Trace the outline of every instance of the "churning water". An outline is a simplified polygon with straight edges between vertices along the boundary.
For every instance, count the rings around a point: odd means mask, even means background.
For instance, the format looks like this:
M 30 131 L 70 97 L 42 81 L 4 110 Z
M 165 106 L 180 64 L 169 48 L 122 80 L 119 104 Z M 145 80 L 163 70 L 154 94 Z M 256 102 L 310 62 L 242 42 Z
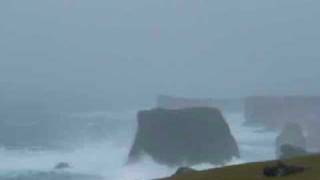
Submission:
M 72 151 L 58 150 L 33 151 L 29 150 L 9 150 L 4 148 L 0 149 L 0 180 L 25 180 L 23 179 L 32 180 L 38 178 L 37 174 L 41 172 L 52 172 L 55 165 L 60 162 L 68 162 L 71 166 L 70 170 L 56 172 L 62 174 L 76 174 L 93 175 L 92 178 L 97 177 L 107 180 L 147 180 L 160 177 L 167 176 L 173 173 L 177 169 L 167 167 L 156 163 L 149 157 L 145 157 L 145 159 L 139 163 L 132 165 L 126 165 L 127 156 L 135 134 L 136 126 L 135 111 L 127 111 L 129 112 L 87 113 L 79 114 L 87 117 L 99 115 L 103 115 L 111 119 L 122 119 L 122 124 L 119 126 L 117 131 L 112 130 L 113 135 L 109 138 L 103 141 L 86 144 Z M 241 158 L 230 162 L 230 164 L 236 164 L 255 161 L 265 160 L 274 158 L 274 146 L 275 132 L 258 132 L 259 129 L 243 126 L 244 119 L 241 114 L 224 114 L 230 126 L 232 132 L 239 144 L 241 154 Z M 211 165 L 204 164 L 193 168 L 204 169 L 214 167 Z M 51 178 L 48 173 L 48 178 L 44 175 L 41 180 L 45 180 Z M 62 175 L 61 180 L 64 180 Z

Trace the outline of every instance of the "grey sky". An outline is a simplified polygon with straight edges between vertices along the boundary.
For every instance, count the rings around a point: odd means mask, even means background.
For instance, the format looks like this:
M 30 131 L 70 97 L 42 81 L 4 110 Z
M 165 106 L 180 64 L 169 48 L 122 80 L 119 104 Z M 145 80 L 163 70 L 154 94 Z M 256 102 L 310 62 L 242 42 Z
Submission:
M 318 94 L 320 90 L 319 80 L 320 76 L 320 23 L 320 2 L 316 0 L 232 0 L 226 1 L 216 0 L 64 0 L 0 0 L 0 87 L 6 92 L 31 93 L 28 95 L 47 94 L 58 96 L 60 94 L 81 97 L 90 95 L 94 99 L 105 98 L 113 101 L 122 98 L 134 101 L 140 98 L 151 98 L 158 93 L 186 96 L 234 97 L 258 94 Z

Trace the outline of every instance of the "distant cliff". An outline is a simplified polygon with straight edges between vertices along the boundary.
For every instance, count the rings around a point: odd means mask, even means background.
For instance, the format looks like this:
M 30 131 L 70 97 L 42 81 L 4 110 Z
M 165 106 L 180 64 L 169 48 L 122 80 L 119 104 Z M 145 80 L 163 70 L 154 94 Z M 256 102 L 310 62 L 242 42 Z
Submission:
M 155 105 L 159 108 L 168 109 L 179 109 L 197 107 L 215 107 L 227 112 L 234 111 L 242 111 L 243 109 L 243 100 L 241 99 L 226 99 L 220 98 L 222 99 L 204 98 L 190 98 L 178 97 L 163 95 L 161 95 L 157 97 L 157 105 Z
M 316 151 L 320 151 L 320 144 L 318 140 L 320 136 L 319 125 L 320 127 L 320 97 L 304 96 L 285 96 L 281 97 L 271 96 L 259 96 L 255 97 L 249 97 L 245 99 L 245 103 L 244 112 L 246 120 L 245 125 L 258 125 L 273 129 L 280 129 L 284 127 L 288 123 L 297 123 L 305 130 L 306 134 L 308 148 L 311 148 Z
M 280 128 L 288 122 L 294 122 L 306 124 L 320 118 L 320 97 L 295 96 L 275 97 L 261 96 L 259 97 L 249 97 L 245 99 L 245 104 L 244 108 L 245 112 L 246 124 L 252 125 L 256 124 L 265 126 L 271 128 Z
M 239 152 L 237 144 L 231 132 L 220 111 L 215 108 L 189 108 L 176 110 L 156 109 L 138 112 L 138 129 L 135 140 L 129 155 L 129 163 L 132 162 L 139 161 L 144 154 L 149 155 L 157 162 L 171 166 L 172 165 L 192 165 L 202 163 L 223 164 L 235 157 L 239 157 Z

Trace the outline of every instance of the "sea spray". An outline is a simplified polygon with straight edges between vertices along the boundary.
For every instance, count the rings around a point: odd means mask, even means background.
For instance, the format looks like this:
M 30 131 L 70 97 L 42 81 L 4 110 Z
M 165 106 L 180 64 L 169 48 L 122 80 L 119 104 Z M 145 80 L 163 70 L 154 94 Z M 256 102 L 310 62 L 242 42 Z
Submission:
M 31 177 L 33 172 L 51 172 L 56 164 L 60 162 L 70 162 L 71 168 L 64 171 L 71 173 L 76 173 L 103 176 L 105 180 L 147 180 L 160 177 L 168 176 L 174 173 L 178 167 L 168 167 L 154 162 L 151 158 L 146 156 L 141 162 L 130 165 L 126 165 L 128 152 L 135 134 L 136 123 L 135 120 L 135 114 L 131 110 L 128 114 L 123 114 L 115 112 L 109 113 L 100 113 L 80 114 L 89 117 L 99 115 L 105 115 L 114 119 L 122 118 L 126 118 L 127 124 L 122 127 L 117 135 L 104 141 L 88 143 L 81 146 L 76 149 L 67 151 L 51 150 L 34 151 L 30 150 L 9 150 L 4 148 L 0 149 L 0 177 L 29 173 Z M 246 127 L 241 124 L 245 121 L 242 114 L 225 114 L 226 119 L 229 124 L 231 130 L 238 142 L 240 147 L 241 155 L 241 159 L 235 159 L 227 165 L 233 164 L 270 159 L 274 158 L 274 142 L 275 132 L 258 133 L 256 128 Z M 198 170 L 217 167 L 209 164 L 202 164 L 192 167 Z

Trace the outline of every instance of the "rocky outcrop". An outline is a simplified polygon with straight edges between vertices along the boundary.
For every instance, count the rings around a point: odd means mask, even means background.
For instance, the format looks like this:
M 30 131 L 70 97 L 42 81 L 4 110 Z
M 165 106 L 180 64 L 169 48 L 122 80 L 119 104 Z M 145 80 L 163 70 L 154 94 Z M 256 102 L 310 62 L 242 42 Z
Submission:
M 239 157 L 239 152 L 237 144 L 231 132 L 220 111 L 215 108 L 189 108 L 176 110 L 156 109 L 138 112 L 138 128 L 134 143 L 129 154 L 129 163 L 138 161 L 142 158 L 144 154 L 151 156 L 157 162 L 171 166 L 186 166 L 202 163 L 223 164 L 229 161 L 234 157 Z
M 238 111 L 238 112 L 243 110 L 243 100 L 239 98 L 240 99 L 223 99 L 203 98 L 188 98 L 169 96 L 165 95 L 161 95 L 157 97 L 157 106 L 158 108 L 169 109 L 179 109 L 197 107 L 215 107 L 227 112 L 234 112 Z
M 279 160 L 275 166 L 268 166 L 263 169 L 263 172 L 264 176 L 269 177 L 279 177 L 291 175 L 293 174 L 305 172 L 306 168 L 302 166 L 298 166 L 288 165 L 283 162 L 280 161 Z
M 259 97 L 249 97 L 245 99 L 245 104 L 244 106 L 246 122 L 247 125 L 262 125 L 269 128 L 280 128 L 288 122 L 302 122 L 304 126 L 310 122 L 320 120 L 320 97 L 296 96 L 275 97 L 269 96 L 261 96 Z
M 309 153 L 303 148 L 299 147 L 288 144 L 283 144 L 285 145 L 281 145 L 280 150 L 280 157 L 278 158 L 283 159 L 287 159 L 296 157 L 301 156 L 307 155 Z
M 298 124 L 293 123 L 290 123 L 286 124 L 279 136 L 276 139 L 276 146 L 277 148 L 276 153 L 279 158 L 281 155 L 281 149 L 283 145 L 290 145 L 294 147 L 300 148 L 304 150 L 306 150 L 306 139 L 303 133 L 303 131 L 300 125 Z

